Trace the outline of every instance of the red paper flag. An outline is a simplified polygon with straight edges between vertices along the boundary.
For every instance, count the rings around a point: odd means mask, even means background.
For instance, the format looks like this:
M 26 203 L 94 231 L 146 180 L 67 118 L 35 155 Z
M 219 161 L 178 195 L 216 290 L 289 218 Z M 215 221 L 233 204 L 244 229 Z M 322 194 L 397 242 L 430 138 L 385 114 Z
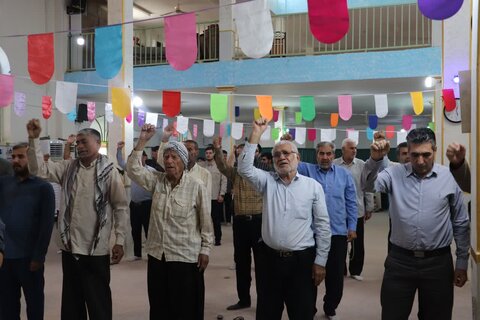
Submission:
M 393 139 L 395 136 L 395 126 L 391 125 L 387 125 L 385 130 L 386 132 L 386 138 L 389 139 Z
M 181 92 L 173 91 L 163 91 L 162 95 L 163 97 L 162 105 L 162 109 L 163 113 L 169 117 L 173 117 L 177 116 L 180 112 L 181 100 Z
M 316 129 L 307 129 L 307 136 L 309 141 L 315 141 L 316 137 L 316 131 L 317 133 Z
M 42 34 L 28 35 L 28 71 L 33 82 L 40 85 L 48 82 L 52 77 L 54 70 L 54 37 L 53 33 L 48 33 L 46 34 Z
M 52 113 L 52 97 L 48 96 L 42 96 L 42 115 L 44 119 L 49 119 Z
M 456 107 L 456 101 L 454 91 L 453 89 L 443 89 L 442 92 L 444 105 L 447 112 L 448 111 L 449 112 L 454 110 Z

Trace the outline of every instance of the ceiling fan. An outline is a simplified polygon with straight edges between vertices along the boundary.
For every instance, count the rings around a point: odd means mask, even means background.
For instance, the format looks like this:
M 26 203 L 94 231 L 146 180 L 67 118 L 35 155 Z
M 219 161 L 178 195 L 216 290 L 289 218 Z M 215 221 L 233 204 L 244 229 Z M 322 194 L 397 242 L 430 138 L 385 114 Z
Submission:
M 174 5 L 174 10 L 161 15 L 162 16 L 167 16 L 177 14 L 187 13 L 185 11 L 181 10 L 180 5 L 180 1 L 177 1 L 177 5 L 175 7 Z

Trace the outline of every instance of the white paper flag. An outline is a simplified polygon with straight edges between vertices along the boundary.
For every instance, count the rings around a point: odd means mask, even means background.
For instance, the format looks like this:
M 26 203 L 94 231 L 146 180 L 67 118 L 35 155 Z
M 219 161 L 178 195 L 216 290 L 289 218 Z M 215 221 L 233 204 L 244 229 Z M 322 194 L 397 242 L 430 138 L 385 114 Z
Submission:
M 378 118 L 382 118 L 386 116 L 388 113 L 388 100 L 387 95 L 383 94 L 379 95 L 376 95 L 374 96 L 375 100 L 375 106 L 376 114 Z
M 271 139 L 271 127 L 269 126 L 268 125 L 266 129 L 260 138 L 261 141 L 270 141 Z
M 409 130 L 407 131 L 410 132 L 412 130 L 417 128 L 417 125 L 416 124 L 412 124 Z
M 107 122 L 112 123 L 114 119 L 113 116 L 112 104 L 108 103 L 105 103 L 105 117 L 107 121 Z
M 236 4 L 233 8 L 233 15 L 236 24 L 239 41 L 239 45 L 242 50 L 248 57 L 255 58 L 260 58 L 270 53 L 272 47 L 274 34 L 270 11 L 266 0 L 255 0 L 244 3 Z
M 169 119 L 165 118 L 163 120 L 162 126 L 162 130 L 164 130 L 168 125 L 168 120 Z
M 158 114 L 156 113 L 150 113 L 148 112 L 146 113 L 145 124 L 150 124 L 156 127 L 158 122 Z
M 306 135 L 306 128 L 296 128 L 295 135 L 295 141 L 299 144 L 303 144 L 305 143 Z
M 56 86 L 56 90 L 55 105 L 58 110 L 63 113 L 66 114 L 70 112 L 76 108 L 76 104 L 78 85 L 77 83 L 73 83 L 61 81 L 57 81 Z
M 355 141 L 358 146 L 359 140 L 359 131 L 355 130 L 348 130 L 347 133 L 347 137 Z
M 327 141 L 331 142 L 335 140 L 336 138 L 336 129 L 321 129 L 321 141 Z
M 238 140 L 242 138 L 243 134 L 243 123 L 238 123 L 234 122 L 236 123 L 232 123 L 231 136 L 236 140 Z
M 189 119 L 188 117 L 178 116 L 177 117 L 177 125 L 176 129 L 179 133 L 184 134 L 188 131 L 188 127 Z
M 207 137 L 211 137 L 214 135 L 215 131 L 215 123 L 213 120 L 209 120 L 205 119 L 204 121 L 203 132 L 204 136 Z
M 405 142 L 406 142 L 407 131 L 402 132 L 402 131 L 398 132 L 397 133 L 397 147 L 400 143 Z

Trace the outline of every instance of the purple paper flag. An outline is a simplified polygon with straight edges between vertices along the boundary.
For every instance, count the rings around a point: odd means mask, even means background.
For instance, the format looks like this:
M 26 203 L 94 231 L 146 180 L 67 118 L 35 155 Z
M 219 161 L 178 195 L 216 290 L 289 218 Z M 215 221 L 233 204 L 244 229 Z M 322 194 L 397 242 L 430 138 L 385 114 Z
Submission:
M 14 109 L 15 114 L 20 117 L 24 115 L 25 111 L 26 101 L 26 97 L 25 93 L 19 92 L 15 92 Z
M 418 7 L 422 14 L 428 18 L 435 20 L 443 20 L 449 18 L 458 12 L 462 6 L 464 0 L 418 0 Z
M 142 127 L 145 123 L 145 111 L 141 110 L 138 110 L 137 119 L 139 128 L 140 127 Z

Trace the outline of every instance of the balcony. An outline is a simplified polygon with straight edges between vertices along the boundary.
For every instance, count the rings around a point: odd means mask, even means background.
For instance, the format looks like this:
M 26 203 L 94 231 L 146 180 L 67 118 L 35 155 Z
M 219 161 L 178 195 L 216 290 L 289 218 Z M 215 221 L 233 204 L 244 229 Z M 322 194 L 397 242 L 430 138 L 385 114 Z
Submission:
M 428 47 L 432 47 L 432 22 L 420 13 L 416 4 L 401 4 L 403 5 L 350 9 L 350 30 L 342 40 L 334 44 L 324 44 L 317 41 L 310 32 L 307 13 L 272 16 L 272 22 L 275 34 L 272 49 L 266 58 L 294 56 L 307 56 L 327 54 L 397 50 Z M 134 29 L 133 46 L 133 66 L 149 66 L 167 64 L 163 27 Z M 218 21 L 197 23 L 197 63 L 219 61 L 219 34 Z M 84 33 L 85 46 L 78 46 L 70 37 L 68 71 L 95 70 L 94 57 L 94 33 Z M 240 49 L 237 36 L 234 29 L 233 59 L 247 59 Z

